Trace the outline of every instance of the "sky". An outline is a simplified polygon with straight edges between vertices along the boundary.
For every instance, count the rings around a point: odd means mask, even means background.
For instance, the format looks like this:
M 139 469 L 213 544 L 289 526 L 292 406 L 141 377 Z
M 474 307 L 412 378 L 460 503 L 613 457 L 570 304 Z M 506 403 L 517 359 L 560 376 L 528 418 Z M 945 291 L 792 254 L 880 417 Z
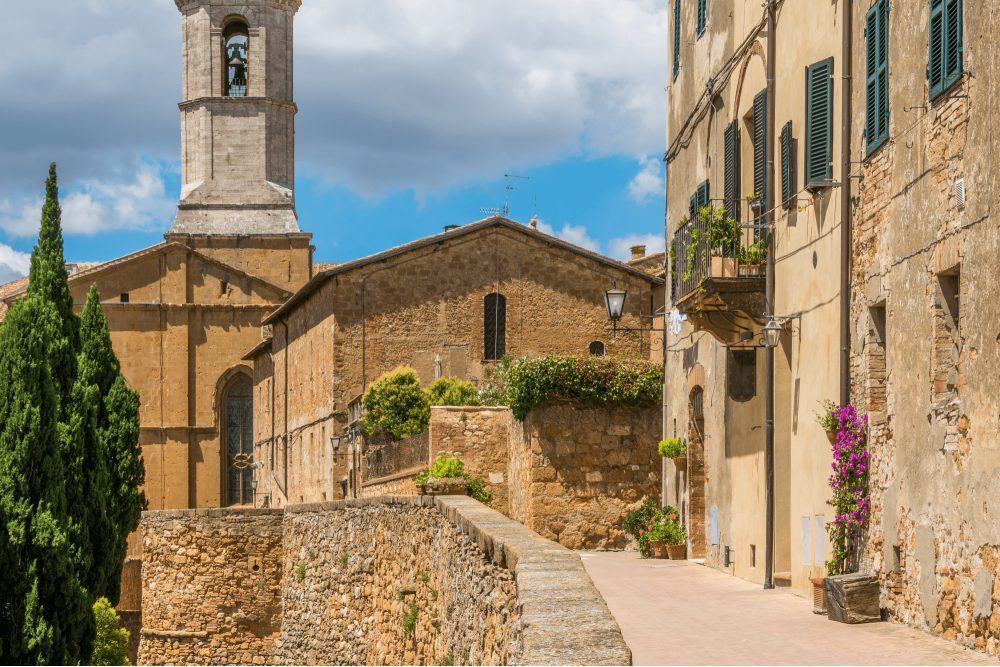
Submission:
M 630 245 L 645 244 L 649 253 L 663 250 L 663 172 L 665 87 L 668 81 L 668 0 L 304 0 L 295 20 L 296 198 L 300 229 L 312 233 L 316 262 L 347 261 L 491 215 L 480 210 L 504 206 L 506 173 L 529 177 L 510 180 L 509 217 L 526 224 L 536 214 L 542 231 L 619 259 L 628 259 Z M 160 242 L 173 221 L 180 189 L 181 18 L 173 0 L 36 0 L 1 3 L 6 36 L 0 43 L 0 221 L 0 283 L 26 274 L 37 234 L 48 164 L 58 162 L 67 261 L 105 261 Z

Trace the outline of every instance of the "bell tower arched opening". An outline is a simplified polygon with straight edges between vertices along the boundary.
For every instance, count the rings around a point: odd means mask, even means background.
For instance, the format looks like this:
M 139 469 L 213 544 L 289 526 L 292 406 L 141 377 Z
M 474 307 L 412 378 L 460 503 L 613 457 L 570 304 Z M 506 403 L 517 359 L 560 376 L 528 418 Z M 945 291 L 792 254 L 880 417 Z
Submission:
M 245 20 L 241 18 L 234 18 L 227 23 L 223 29 L 222 37 L 223 51 L 223 87 L 222 96 L 227 97 L 246 97 L 249 89 L 249 28 Z

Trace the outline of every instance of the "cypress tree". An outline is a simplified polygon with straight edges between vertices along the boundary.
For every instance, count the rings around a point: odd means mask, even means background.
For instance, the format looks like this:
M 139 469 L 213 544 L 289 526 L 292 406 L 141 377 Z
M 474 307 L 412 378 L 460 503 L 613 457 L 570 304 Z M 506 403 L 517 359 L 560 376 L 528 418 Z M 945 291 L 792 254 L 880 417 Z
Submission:
M 119 603 L 122 566 L 127 554 L 127 538 L 138 526 L 141 511 L 147 507 L 145 495 L 139 489 L 145 482 L 145 473 L 139 439 L 139 394 L 128 387 L 120 371 L 120 364 L 113 350 L 109 329 L 101 308 L 96 285 L 92 285 L 81 318 L 81 332 L 80 378 L 83 383 L 96 389 L 99 401 L 96 412 L 96 425 L 102 451 L 107 460 L 108 483 L 106 513 L 112 531 L 110 540 L 104 548 L 107 562 L 95 562 L 94 567 L 105 573 L 105 585 L 96 589 L 96 593 L 107 597 L 113 606 Z M 95 526 L 91 522 L 91 541 Z
M 8 312 L 0 332 L 0 444 L 0 658 L 5 662 L 25 664 L 75 664 L 89 659 L 97 630 L 88 594 L 78 578 L 66 493 L 66 479 L 59 420 L 60 399 L 52 369 L 51 339 L 59 337 L 63 327 L 57 310 L 45 300 L 29 296 L 16 302 Z

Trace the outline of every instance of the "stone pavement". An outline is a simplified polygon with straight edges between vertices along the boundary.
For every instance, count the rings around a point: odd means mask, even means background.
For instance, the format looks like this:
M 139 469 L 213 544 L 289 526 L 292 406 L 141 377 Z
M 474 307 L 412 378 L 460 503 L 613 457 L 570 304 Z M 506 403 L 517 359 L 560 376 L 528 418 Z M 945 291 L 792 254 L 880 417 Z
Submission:
M 998 664 L 998 660 L 903 626 L 886 623 L 847 625 L 829 621 L 825 615 L 813 615 L 811 600 L 761 587 L 692 562 L 640 558 L 636 552 L 580 552 L 585 567 L 607 603 L 631 649 L 635 665 L 761 664 L 858 665 Z

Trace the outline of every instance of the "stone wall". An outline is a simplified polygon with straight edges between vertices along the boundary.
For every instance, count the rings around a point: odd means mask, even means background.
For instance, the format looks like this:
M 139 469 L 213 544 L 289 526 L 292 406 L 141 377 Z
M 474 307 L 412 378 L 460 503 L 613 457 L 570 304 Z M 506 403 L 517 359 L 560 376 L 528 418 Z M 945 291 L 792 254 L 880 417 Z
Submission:
M 509 516 L 508 466 L 510 410 L 505 407 L 452 407 L 432 407 L 430 425 L 430 458 L 431 462 L 441 452 L 459 452 L 466 474 L 481 477 L 485 483 L 487 490 L 493 493 L 493 507 L 502 513 Z
M 382 495 L 420 495 L 420 489 L 413 481 L 414 476 L 427 468 L 426 464 L 393 475 L 366 481 L 361 486 L 360 494 L 364 499 Z
M 516 448 L 511 450 L 511 515 L 539 534 L 572 549 L 623 549 L 628 542 L 620 524 L 635 505 L 649 498 L 659 500 L 661 468 L 657 447 L 660 437 L 661 406 L 588 405 L 562 402 L 550 402 L 533 409 L 522 424 L 512 420 L 512 430 L 522 430 L 511 442 Z
M 385 432 L 380 431 L 374 434 L 363 434 L 363 442 L 361 446 L 361 480 L 368 480 L 395 475 L 400 472 L 427 465 L 430 434 L 426 431 L 397 441 Z
M 617 625 L 577 555 L 466 497 L 382 496 L 376 498 L 290 506 L 282 510 L 181 510 L 143 513 L 144 603 L 140 664 L 440 664 L 450 658 L 456 664 L 631 664 L 631 654 Z M 403 624 L 408 615 L 414 620 L 412 632 Z

